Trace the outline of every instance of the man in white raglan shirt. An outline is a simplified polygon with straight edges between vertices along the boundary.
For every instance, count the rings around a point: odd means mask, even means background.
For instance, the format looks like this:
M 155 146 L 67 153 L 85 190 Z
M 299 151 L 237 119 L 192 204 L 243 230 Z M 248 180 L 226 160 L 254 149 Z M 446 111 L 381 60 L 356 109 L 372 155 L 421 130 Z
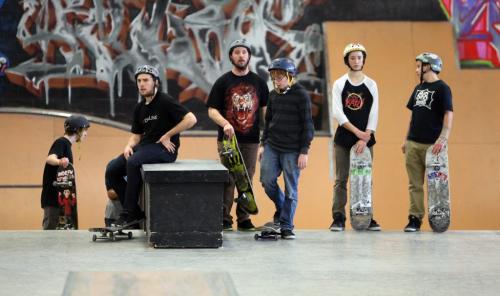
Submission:
M 376 142 L 374 136 L 378 120 L 378 91 L 376 82 L 362 72 L 366 58 L 366 50 L 362 44 L 352 43 L 346 46 L 343 53 L 344 62 L 350 70 L 334 82 L 332 93 L 332 116 L 339 124 L 334 137 L 335 172 L 336 176 L 335 180 L 332 212 L 333 222 L 330 227 L 330 231 L 344 231 L 346 218 L 345 209 L 347 201 L 347 183 L 349 175 L 350 159 L 350 149 L 356 144 L 356 152 L 360 153 L 365 149 L 370 149 L 373 159 L 373 146 Z M 373 218 L 367 230 L 379 231 L 380 227 Z

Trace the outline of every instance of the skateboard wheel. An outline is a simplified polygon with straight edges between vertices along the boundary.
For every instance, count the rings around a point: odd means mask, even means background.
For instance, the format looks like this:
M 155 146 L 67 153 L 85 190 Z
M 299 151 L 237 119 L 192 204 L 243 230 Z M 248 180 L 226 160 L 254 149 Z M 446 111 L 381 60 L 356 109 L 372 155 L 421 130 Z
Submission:
M 92 241 L 94 241 L 94 243 L 97 239 L 97 236 L 94 234 L 92 237 Z
M 110 232 L 109 234 L 111 241 L 116 241 L 116 237 L 113 232 Z
M 128 231 L 130 232 L 127 233 L 128 239 L 132 239 L 133 235 L 132 232 Z
M 255 234 L 254 237 L 255 240 L 258 240 L 259 238 L 259 234 Z

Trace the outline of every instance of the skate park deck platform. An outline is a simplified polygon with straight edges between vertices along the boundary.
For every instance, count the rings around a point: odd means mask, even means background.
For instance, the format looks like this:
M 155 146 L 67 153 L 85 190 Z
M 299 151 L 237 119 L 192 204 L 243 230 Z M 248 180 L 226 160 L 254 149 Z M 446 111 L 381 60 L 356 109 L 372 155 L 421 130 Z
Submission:
M 214 249 L 155 249 L 147 245 L 145 233 L 134 229 L 134 239 L 114 242 L 106 241 L 91 242 L 91 233 L 85 230 L 70 231 L 0 231 L 0 295 L 63 295 L 66 283 L 87 277 L 86 285 L 93 287 L 85 293 L 72 293 L 69 289 L 79 285 L 68 285 L 64 295 L 159 295 L 303 295 L 497 295 L 500 288 L 500 231 L 450 231 L 440 234 L 425 231 L 418 233 L 405 233 L 401 231 L 364 232 L 347 231 L 340 233 L 334 233 L 327 230 L 296 230 L 297 240 L 255 241 L 252 232 L 224 232 L 223 248 Z M 100 281 L 96 279 L 114 276 L 122 276 L 122 281 Z M 160 293 L 154 288 L 161 281 L 169 292 Z M 126 287 L 134 281 L 139 282 L 133 290 Z M 150 278 L 149 283 L 140 284 L 142 278 Z M 226 285 L 225 290 L 233 293 L 222 293 L 220 286 Z M 221 293 L 212 293 L 215 289 Z

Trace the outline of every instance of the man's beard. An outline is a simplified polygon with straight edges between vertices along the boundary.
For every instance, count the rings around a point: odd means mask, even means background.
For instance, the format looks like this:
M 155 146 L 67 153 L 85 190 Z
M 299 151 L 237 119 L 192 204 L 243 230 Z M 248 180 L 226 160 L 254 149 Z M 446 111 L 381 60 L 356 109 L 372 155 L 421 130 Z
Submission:
M 232 64 L 233 64 L 233 67 L 234 65 L 237 69 L 242 71 L 247 69 L 249 62 L 249 58 L 247 61 L 243 66 L 241 66 L 234 62 L 233 59 L 230 59 Z

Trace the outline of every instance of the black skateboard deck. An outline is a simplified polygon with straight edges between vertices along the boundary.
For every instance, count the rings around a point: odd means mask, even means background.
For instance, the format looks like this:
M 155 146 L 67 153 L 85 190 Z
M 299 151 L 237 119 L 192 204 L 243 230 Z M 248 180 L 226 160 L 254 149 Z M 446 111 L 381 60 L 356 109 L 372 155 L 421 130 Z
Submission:
M 126 224 L 121 227 L 116 227 L 112 226 L 108 227 L 89 228 L 89 232 L 99 233 L 101 235 L 93 234 L 92 237 L 92 241 L 97 241 L 95 240 L 101 239 L 115 241 L 119 238 L 125 238 L 132 239 L 133 235 L 132 231 L 124 232 L 124 230 L 130 229 L 130 226 L 140 223 L 144 221 L 144 219 L 139 219 Z
M 261 232 L 254 235 L 254 239 L 257 240 L 278 240 L 278 239 L 281 235 L 280 228 L 274 224 L 267 223 L 259 228 L 263 230 Z
M 60 207 L 59 223 L 56 229 L 64 229 L 68 230 L 73 229 L 78 229 L 77 199 L 75 177 L 75 171 L 73 166 L 70 162 L 65 169 L 61 166 L 57 169 L 56 178 L 52 185 L 57 188 L 58 196 L 58 203 Z

